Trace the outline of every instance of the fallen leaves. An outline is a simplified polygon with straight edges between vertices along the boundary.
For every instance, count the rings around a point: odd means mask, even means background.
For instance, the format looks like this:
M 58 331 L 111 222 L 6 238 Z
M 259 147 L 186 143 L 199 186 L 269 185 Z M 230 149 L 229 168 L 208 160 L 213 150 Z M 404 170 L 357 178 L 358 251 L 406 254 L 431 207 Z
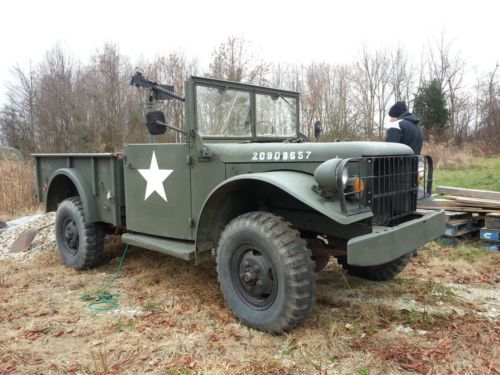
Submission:
M 188 356 L 184 356 L 186 357 L 181 357 L 173 359 L 170 363 L 165 366 L 167 368 L 179 368 L 194 369 L 196 365 L 196 362 L 192 357 Z

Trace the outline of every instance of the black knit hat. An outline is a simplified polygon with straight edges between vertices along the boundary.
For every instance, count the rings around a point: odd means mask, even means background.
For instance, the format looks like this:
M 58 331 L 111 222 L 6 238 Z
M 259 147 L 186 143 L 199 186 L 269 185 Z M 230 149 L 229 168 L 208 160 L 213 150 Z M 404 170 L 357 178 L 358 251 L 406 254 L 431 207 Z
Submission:
M 392 117 L 397 118 L 408 110 L 406 105 L 405 102 L 400 101 L 402 102 L 397 102 L 390 108 L 389 112 L 389 116 Z

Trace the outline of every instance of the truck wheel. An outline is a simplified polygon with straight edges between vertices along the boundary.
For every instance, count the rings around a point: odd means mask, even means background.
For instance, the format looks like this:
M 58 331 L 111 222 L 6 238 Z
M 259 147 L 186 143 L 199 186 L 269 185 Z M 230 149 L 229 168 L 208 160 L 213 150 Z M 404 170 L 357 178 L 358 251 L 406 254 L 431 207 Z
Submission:
M 270 213 L 257 211 L 243 214 L 232 220 L 222 233 L 217 252 L 217 269 L 219 281 L 224 298 L 235 315 L 245 324 L 251 327 L 272 333 L 280 334 L 293 328 L 305 320 L 313 308 L 315 301 L 315 282 L 314 263 L 311 259 L 311 253 L 297 230 L 291 228 L 289 223 L 283 219 Z
M 387 263 L 375 266 L 369 266 L 365 267 L 359 266 L 348 265 L 346 256 L 337 257 L 338 263 L 342 265 L 342 267 L 352 275 L 374 281 L 386 281 L 392 279 L 401 272 L 411 260 L 412 256 L 412 253 L 408 253 Z
M 65 265 L 77 269 L 85 269 L 90 268 L 99 264 L 102 258 L 102 252 L 104 240 L 104 231 L 102 227 L 99 223 L 87 223 L 85 217 L 83 207 L 79 197 L 70 197 L 61 202 L 57 210 L 55 223 L 56 241 L 60 255 Z

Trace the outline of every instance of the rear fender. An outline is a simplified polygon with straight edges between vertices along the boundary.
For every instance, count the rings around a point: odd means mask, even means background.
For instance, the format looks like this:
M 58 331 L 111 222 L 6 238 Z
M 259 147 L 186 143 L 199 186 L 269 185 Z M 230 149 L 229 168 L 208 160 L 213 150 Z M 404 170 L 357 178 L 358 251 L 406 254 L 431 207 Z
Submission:
M 48 184 L 47 193 L 45 197 L 45 203 L 46 211 L 56 211 L 59 203 L 69 197 L 78 195 L 81 199 L 84 210 L 86 221 L 90 223 L 99 220 L 99 216 L 96 201 L 92 195 L 92 188 L 82 176 L 79 172 L 71 168 L 62 168 L 55 171 L 52 175 Z

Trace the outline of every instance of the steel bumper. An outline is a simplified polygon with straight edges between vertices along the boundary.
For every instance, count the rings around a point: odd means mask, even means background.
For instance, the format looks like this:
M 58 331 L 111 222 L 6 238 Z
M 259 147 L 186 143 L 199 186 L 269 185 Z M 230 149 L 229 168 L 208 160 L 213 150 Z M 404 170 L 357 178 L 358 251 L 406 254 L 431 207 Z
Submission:
M 347 261 L 349 265 L 364 266 L 371 266 L 383 264 L 391 261 L 401 256 L 410 252 L 416 248 L 443 235 L 445 231 L 445 217 L 444 210 L 423 215 L 419 218 L 408 221 L 393 227 L 378 226 L 374 228 L 372 233 L 360 236 L 349 240 L 347 246 Z

